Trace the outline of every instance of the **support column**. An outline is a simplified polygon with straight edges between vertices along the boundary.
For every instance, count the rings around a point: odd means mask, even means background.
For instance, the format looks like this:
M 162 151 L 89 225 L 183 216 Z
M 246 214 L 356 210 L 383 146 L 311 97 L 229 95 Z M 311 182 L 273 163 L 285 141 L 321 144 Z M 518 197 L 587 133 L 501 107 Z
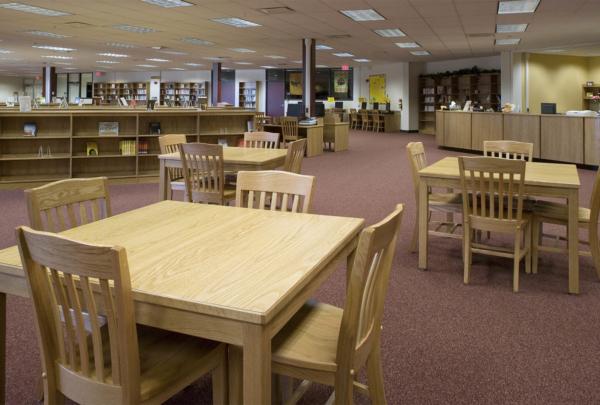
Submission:
M 56 72 L 56 68 L 48 65 L 45 65 L 43 69 L 42 76 L 43 80 L 42 81 L 42 93 L 47 103 L 49 103 L 52 101 L 52 97 L 56 96 L 57 81 Z
M 222 101 L 222 78 L 221 73 L 222 65 L 219 61 L 219 63 L 213 63 L 211 71 L 211 105 L 215 106 Z
M 303 60 L 303 100 L 305 111 L 305 115 L 309 117 L 314 116 L 315 110 L 315 92 L 314 79 L 316 75 L 316 63 L 315 58 L 316 54 L 315 49 L 316 43 L 315 39 L 306 38 L 302 40 Z

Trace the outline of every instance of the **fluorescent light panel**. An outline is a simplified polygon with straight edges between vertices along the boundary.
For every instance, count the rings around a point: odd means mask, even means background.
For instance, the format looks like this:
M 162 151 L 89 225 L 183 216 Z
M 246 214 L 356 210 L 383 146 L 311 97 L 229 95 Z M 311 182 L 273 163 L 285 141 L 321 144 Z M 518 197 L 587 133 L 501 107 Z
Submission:
M 125 54 L 109 53 L 99 53 L 96 55 L 102 56 L 118 58 L 126 58 L 130 56 Z
M 268 69 L 274 69 L 277 67 L 273 66 L 265 65 L 266 66 L 261 66 L 261 68 Z
M 211 46 L 215 44 L 213 42 L 197 38 L 189 37 L 185 37 L 187 38 L 182 38 L 182 41 L 188 43 L 196 45 L 198 45 Z
M 3 8 L 18 11 L 40 15 L 45 16 L 66 16 L 71 15 L 70 13 L 38 7 L 16 2 L 12 2 L 10 3 L 6 3 L 0 4 L 0 8 Z
M 162 50 L 158 52 L 172 55 L 188 55 L 188 53 L 180 51 L 168 50 Z
M 332 50 L 333 48 L 329 46 L 321 44 L 317 45 L 315 47 L 316 50 Z
M 499 33 L 514 33 L 525 32 L 528 26 L 528 24 L 524 23 L 526 24 L 497 24 L 496 27 L 496 32 Z
M 170 60 L 158 58 L 148 58 L 145 60 L 149 61 L 156 62 L 170 62 Z
M 372 9 L 364 9 L 362 10 L 340 10 L 341 13 L 355 21 L 378 21 L 385 20 L 385 18 L 374 10 Z
M 230 48 L 230 50 L 235 52 L 242 53 L 255 53 L 256 51 L 250 49 L 244 48 Z
M 189 62 L 191 63 L 185 63 L 185 65 L 194 67 L 203 66 L 203 64 L 197 63 L 193 63 Z
M 256 27 L 261 26 L 260 24 L 249 21 L 243 19 L 232 17 L 227 17 L 223 18 L 219 18 L 211 19 L 211 21 L 223 24 L 232 26 L 238 28 L 243 28 Z
M 369 59 L 360 58 L 358 59 L 353 59 L 355 62 L 364 63 L 372 61 Z
M 344 52 L 342 53 L 333 53 L 334 56 L 341 57 L 354 57 L 354 55 L 350 53 Z
M 250 65 L 253 63 L 247 62 L 234 62 L 235 64 L 240 65 Z
M 46 45 L 34 45 L 31 47 L 35 48 L 49 50 L 63 52 L 71 52 L 77 50 L 73 48 L 61 47 Z
M 129 32 L 136 33 L 151 33 L 156 32 L 156 30 L 152 28 L 148 27 L 135 26 L 124 24 L 120 24 L 116 25 L 113 25 L 113 28 Z
M 69 60 L 74 58 L 70 56 L 56 55 L 43 55 L 42 58 L 56 59 Z
M 499 2 L 498 10 L 498 14 L 510 14 L 531 13 L 535 12 L 541 0 L 505 0 Z
M 378 35 L 384 37 L 404 37 L 407 35 L 399 29 L 374 29 L 376 30 L 372 30 Z
M 106 46 L 118 48 L 134 48 L 137 46 L 130 44 L 114 42 L 108 42 L 110 43 L 106 43 Z
M 409 52 L 413 55 L 418 56 L 427 56 L 431 54 L 427 51 L 423 50 L 418 50 L 420 51 L 413 51 Z
M 142 64 L 135 65 L 138 67 L 151 68 L 155 68 L 159 67 L 155 65 L 143 64 Z
M 192 4 L 182 0 L 142 0 L 143 2 L 165 8 L 187 7 L 194 5 Z
M 0 49 L 0 54 L 8 54 L 13 53 L 13 51 L 5 49 Z
M 275 59 L 284 59 L 287 57 L 276 55 L 265 55 L 266 58 Z
M 99 60 L 101 61 L 96 61 L 96 63 L 107 64 L 116 64 L 120 63 L 119 61 L 103 60 Z
M 172 70 L 183 71 L 186 69 L 177 67 L 172 67 L 168 69 Z
M 326 68 L 329 66 L 325 65 L 316 65 L 316 68 Z
M 417 48 L 421 46 L 418 43 L 414 42 L 405 42 L 403 43 L 396 43 L 396 47 L 397 46 L 401 48 Z
M 60 39 L 61 38 L 66 38 L 70 36 L 55 33 L 42 31 L 33 30 L 31 31 L 25 31 L 23 32 L 29 34 L 33 35 L 47 37 Z
M 520 43 L 520 39 L 518 38 L 510 38 L 506 39 L 496 39 L 495 41 L 495 45 L 516 45 Z

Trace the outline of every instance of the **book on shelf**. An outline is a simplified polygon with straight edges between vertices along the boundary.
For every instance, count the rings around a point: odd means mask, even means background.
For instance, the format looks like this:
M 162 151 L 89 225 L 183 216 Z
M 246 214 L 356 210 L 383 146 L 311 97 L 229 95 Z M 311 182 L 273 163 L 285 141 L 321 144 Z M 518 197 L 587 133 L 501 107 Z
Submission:
M 161 126 L 160 122 L 150 122 L 149 125 L 149 133 L 154 135 L 158 135 L 161 134 Z
M 121 155 L 128 156 L 135 156 L 136 154 L 136 141 L 134 140 L 121 140 L 123 141 L 119 141 L 119 147 Z
M 86 156 L 97 156 L 99 155 L 99 151 L 97 142 L 87 142 L 86 145 Z
M 99 136 L 118 136 L 119 134 L 119 122 L 99 122 L 98 126 L 99 126 L 98 132 Z
M 33 137 L 37 136 L 37 124 L 34 122 L 26 122 L 28 123 L 24 123 L 23 130 L 23 135 L 29 137 Z
M 138 154 L 145 155 L 149 153 L 149 142 L 144 140 L 140 140 L 142 141 L 138 141 Z

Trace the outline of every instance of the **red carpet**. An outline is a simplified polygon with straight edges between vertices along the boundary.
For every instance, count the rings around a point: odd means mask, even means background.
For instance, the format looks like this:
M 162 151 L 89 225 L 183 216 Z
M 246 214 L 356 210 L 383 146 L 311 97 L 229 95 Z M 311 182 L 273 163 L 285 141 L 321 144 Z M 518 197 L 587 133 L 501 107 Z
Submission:
M 413 188 L 404 147 L 409 141 L 422 140 L 426 144 L 429 161 L 433 162 L 444 156 L 459 153 L 437 150 L 433 137 L 414 134 L 376 134 L 353 132 L 351 140 L 351 151 L 328 154 L 305 160 L 303 172 L 317 176 L 314 209 L 315 213 L 365 217 L 368 224 L 381 219 L 400 201 L 407 205 L 386 304 L 382 348 L 387 399 L 390 404 L 473 403 L 600 403 L 600 332 L 600 286 L 590 260 L 581 258 L 581 296 L 567 296 L 567 262 L 565 256 L 542 254 L 539 275 L 527 275 L 522 272 L 520 294 L 511 293 L 512 267 L 510 261 L 475 256 L 472 283 L 469 287 L 462 284 L 462 262 L 459 241 L 432 237 L 430 245 L 430 266 L 427 272 L 417 271 L 417 255 L 408 251 L 415 215 Z M 7 404 L 30 404 L 34 402 L 35 375 L 40 369 L 31 308 L 27 300 L 9 296 L 7 389 Z M 0 248 L 14 244 L 13 227 L 27 222 L 22 191 L 0 191 Z M 156 184 L 112 185 L 111 190 L 114 214 L 155 202 L 158 193 Z M 210 403 L 210 380 L 204 379 L 171 400 L 169 404 Z M 343 306 L 345 283 L 344 272 L 342 268 L 322 288 L 316 298 Z M 582 188 L 580 196 L 581 204 L 587 206 L 595 171 L 580 170 Z M 309 392 L 303 403 L 323 403 L 328 396 L 330 389 L 316 388 Z M 357 403 L 369 402 L 357 396 Z

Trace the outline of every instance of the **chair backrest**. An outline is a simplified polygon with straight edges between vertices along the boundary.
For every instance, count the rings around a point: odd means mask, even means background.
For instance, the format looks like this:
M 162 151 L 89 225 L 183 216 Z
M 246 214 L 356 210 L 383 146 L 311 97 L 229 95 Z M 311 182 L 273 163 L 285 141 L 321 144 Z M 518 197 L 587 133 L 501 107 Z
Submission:
M 307 139 L 300 139 L 293 142 L 287 143 L 287 152 L 283 170 L 288 172 L 297 173 L 297 174 L 301 173 L 301 169 L 306 147 Z
M 30 225 L 33 229 L 54 232 L 58 232 L 111 216 L 111 209 L 106 176 L 86 179 L 70 179 L 62 180 L 24 191 L 25 195 Z
M 40 346 L 43 365 L 48 385 L 54 387 L 72 400 L 81 403 L 138 403 L 140 392 L 140 367 L 134 310 L 126 251 L 120 247 L 103 246 L 77 242 L 52 233 L 36 231 L 26 227 L 20 227 L 15 232 L 34 308 L 37 326 L 36 330 Z M 101 328 L 99 312 L 105 316 L 107 328 Z M 86 318 L 92 325 L 84 325 Z
M 416 199 L 418 199 L 419 192 L 420 178 L 418 172 L 424 168 L 428 166 L 427 161 L 423 144 L 422 142 L 409 142 L 406 147 L 408 159 L 410 164 L 415 196 Z
M 363 121 L 368 121 L 369 119 L 369 114 L 367 110 L 361 110 L 359 113 Z
M 525 175 L 526 162 L 521 160 L 512 160 L 489 157 L 459 157 L 459 168 L 463 197 L 463 206 L 464 218 L 472 221 L 477 217 L 479 222 L 484 222 L 488 224 L 500 221 L 518 221 L 522 219 Z
M 533 143 L 529 143 L 505 140 L 500 140 L 496 141 L 484 141 L 484 156 L 495 157 L 506 159 L 532 161 L 533 153 Z
M 236 197 L 236 206 L 241 207 L 263 209 L 268 209 L 272 211 L 295 212 L 308 213 L 310 209 L 315 178 L 312 176 L 303 175 L 281 171 L 240 171 L 237 176 Z
M 158 137 L 160 152 L 161 154 L 174 153 L 179 153 L 180 145 L 188 142 L 186 135 L 182 134 L 166 134 Z M 183 173 L 182 169 L 178 168 L 169 168 L 168 170 L 169 176 L 171 181 L 175 180 L 179 180 L 183 177 Z
M 275 149 L 279 149 L 279 133 L 275 133 L 260 131 L 256 132 L 244 132 L 244 147 L 249 148 L 256 148 Z
M 338 372 L 348 376 L 351 369 L 358 370 L 364 364 L 374 345 L 379 343 L 380 328 L 388 282 L 395 251 L 398 233 L 400 228 L 403 210 L 403 205 L 399 204 L 393 212 L 380 222 L 365 228 L 360 235 L 350 278 L 338 341 L 336 361 L 338 365 Z
M 296 117 L 281 117 L 280 122 L 282 130 L 283 140 L 294 140 L 298 138 L 298 121 Z
M 181 145 L 180 151 L 186 190 L 185 190 L 188 200 L 194 202 L 223 204 L 225 175 L 224 177 L 223 154 L 223 146 L 216 144 L 190 143 Z
M 255 131 L 263 131 L 265 122 L 266 121 L 266 117 L 264 112 L 257 112 L 255 113 L 254 122 L 254 127 Z

